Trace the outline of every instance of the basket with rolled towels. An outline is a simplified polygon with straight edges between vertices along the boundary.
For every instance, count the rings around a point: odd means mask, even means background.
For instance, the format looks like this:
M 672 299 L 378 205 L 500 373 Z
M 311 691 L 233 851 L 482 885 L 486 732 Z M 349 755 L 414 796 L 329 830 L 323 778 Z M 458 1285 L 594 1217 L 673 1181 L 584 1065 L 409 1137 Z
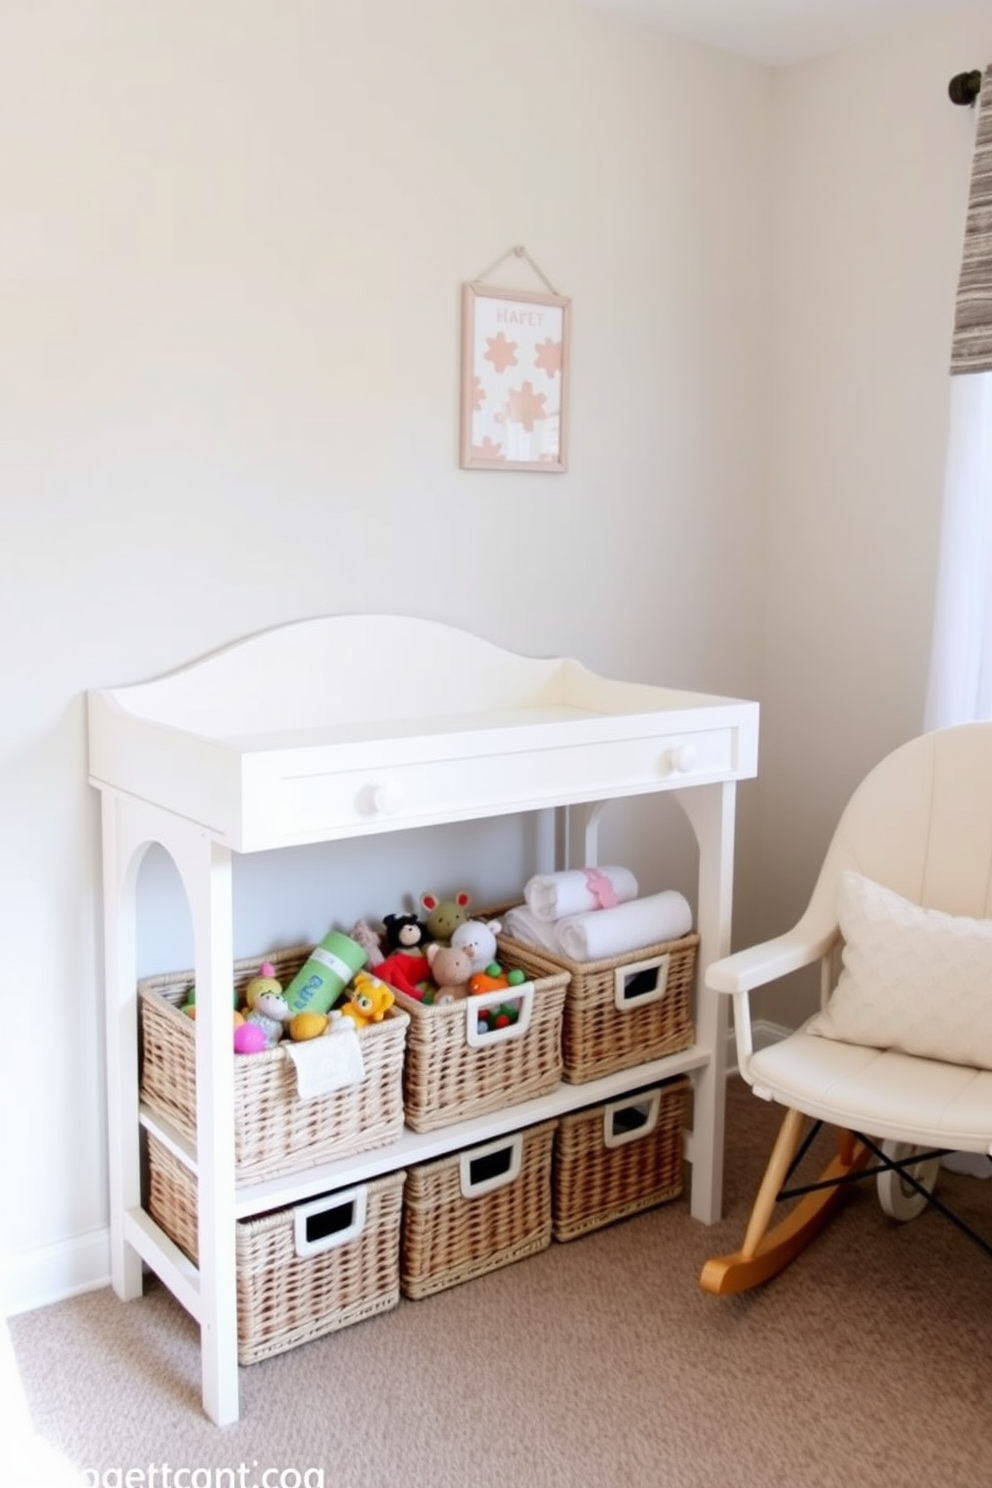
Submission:
M 570 973 L 562 1024 L 564 1078 L 576 1084 L 687 1048 L 693 1041 L 692 1004 L 698 936 L 692 930 L 692 908 L 682 894 L 672 889 L 641 897 L 635 875 L 625 867 L 609 866 L 559 871 L 532 877 L 524 888 L 524 903 L 503 912 L 503 934 L 498 938 L 507 956 L 535 977 L 563 969 Z

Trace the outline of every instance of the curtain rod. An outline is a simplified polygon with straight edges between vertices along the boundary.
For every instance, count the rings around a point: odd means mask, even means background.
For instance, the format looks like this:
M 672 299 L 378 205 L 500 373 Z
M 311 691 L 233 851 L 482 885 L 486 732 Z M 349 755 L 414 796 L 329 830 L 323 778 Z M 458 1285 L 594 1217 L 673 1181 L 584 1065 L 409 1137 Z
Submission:
M 952 78 L 948 86 L 948 93 L 952 102 L 957 105 L 973 105 L 980 93 L 982 84 L 982 73 L 977 70 L 959 73 Z

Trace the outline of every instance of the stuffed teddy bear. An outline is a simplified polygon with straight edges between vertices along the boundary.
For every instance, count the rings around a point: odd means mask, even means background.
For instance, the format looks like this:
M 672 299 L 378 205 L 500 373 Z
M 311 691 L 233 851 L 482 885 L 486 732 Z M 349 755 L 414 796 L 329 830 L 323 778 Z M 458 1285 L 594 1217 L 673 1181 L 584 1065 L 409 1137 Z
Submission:
M 424 955 L 424 942 L 427 926 L 413 913 L 391 913 L 383 916 L 383 924 L 386 941 L 386 952 L 402 951 L 412 954 Z
M 427 946 L 427 956 L 433 980 L 438 984 L 432 1000 L 436 1004 L 447 1003 L 467 997 L 469 980 L 472 970 L 470 957 L 462 950 L 432 943 Z

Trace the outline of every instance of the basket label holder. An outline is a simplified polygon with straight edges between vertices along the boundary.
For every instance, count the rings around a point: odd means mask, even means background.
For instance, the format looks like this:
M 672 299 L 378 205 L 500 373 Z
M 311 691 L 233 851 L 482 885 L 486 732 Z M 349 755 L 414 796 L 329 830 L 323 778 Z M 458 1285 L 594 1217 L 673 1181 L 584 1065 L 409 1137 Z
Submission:
M 503 1138 L 491 1143 L 459 1153 L 459 1182 L 462 1197 L 470 1200 L 510 1185 L 519 1177 L 522 1166 L 524 1133 L 520 1132 L 509 1138 Z
M 625 964 L 614 969 L 614 1005 L 620 1012 L 627 1012 L 661 1000 L 666 995 L 671 956 L 668 951 L 659 956 Z M 654 970 L 655 976 L 649 975 Z
M 480 995 L 471 995 L 465 1000 L 466 1018 L 466 1043 L 473 1048 L 486 1048 L 495 1044 L 524 1036 L 528 1030 L 532 1018 L 535 989 L 533 980 L 515 986 Z M 518 1008 L 517 1020 L 501 1028 L 480 1027 L 478 1013 L 492 1007 L 513 1006 Z
M 630 1097 L 607 1104 L 603 1113 L 603 1140 L 606 1147 L 612 1149 L 646 1138 L 654 1132 L 658 1124 L 662 1091 L 660 1087 L 640 1097 Z
M 338 1191 L 297 1206 L 294 1211 L 294 1242 L 297 1256 L 303 1259 L 346 1245 L 361 1236 L 365 1228 L 367 1215 L 368 1185 L 361 1185 L 351 1189 Z

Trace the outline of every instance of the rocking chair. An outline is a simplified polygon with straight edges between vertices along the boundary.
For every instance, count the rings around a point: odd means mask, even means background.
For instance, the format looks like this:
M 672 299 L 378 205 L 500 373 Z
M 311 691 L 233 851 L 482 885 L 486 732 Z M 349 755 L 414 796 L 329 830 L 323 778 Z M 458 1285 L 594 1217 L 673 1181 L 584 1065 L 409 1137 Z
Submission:
M 724 1296 L 768 1281 L 796 1257 L 830 1218 L 855 1178 L 874 1176 L 882 1209 L 896 1220 L 912 1219 L 931 1203 L 992 1254 L 992 1247 L 954 1216 L 933 1192 L 942 1158 L 950 1153 L 992 1154 L 992 722 L 938 729 L 897 749 L 872 770 L 853 794 L 835 831 L 807 909 L 793 929 L 763 944 L 732 954 L 707 968 L 707 986 L 733 996 L 739 1072 L 757 1095 L 787 1108 L 738 1252 L 706 1261 L 700 1277 L 702 1290 Z M 821 969 L 821 1010 L 795 1031 L 756 1052 L 748 993 L 818 962 Z M 838 1128 L 838 1151 L 815 1183 L 783 1189 L 812 1137 L 809 1121 Z M 772 1225 L 780 1200 L 796 1200 L 783 1219 Z

